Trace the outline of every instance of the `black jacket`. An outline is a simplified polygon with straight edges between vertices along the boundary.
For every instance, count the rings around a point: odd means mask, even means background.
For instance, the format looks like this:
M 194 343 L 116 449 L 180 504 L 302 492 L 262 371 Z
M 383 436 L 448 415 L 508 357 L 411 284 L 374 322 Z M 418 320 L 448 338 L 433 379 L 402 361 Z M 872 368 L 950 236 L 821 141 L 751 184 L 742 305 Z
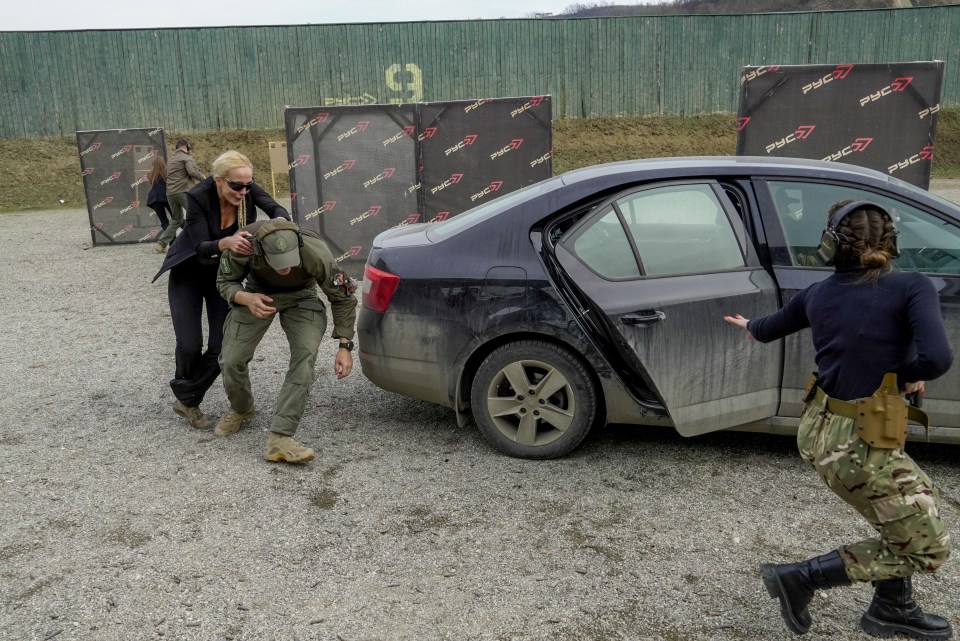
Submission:
M 187 192 L 186 215 L 182 230 L 170 246 L 162 265 L 152 282 L 166 271 L 192 258 L 199 256 L 219 261 L 220 253 L 219 249 L 221 210 L 214 176 L 209 176 Z M 289 213 L 281 206 L 262 188 L 258 184 L 254 184 L 245 196 L 247 216 L 246 224 L 256 221 L 258 207 L 270 218 L 280 217 L 290 219 Z
M 897 373 L 898 386 L 922 380 L 928 381 L 943 375 L 952 364 L 952 352 L 944 326 L 937 291 L 932 281 L 924 274 L 912 272 L 888 272 L 875 281 L 863 281 L 863 271 L 838 269 L 832 276 L 799 292 L 774 314 L 749 321 L 748 330 L 757 340 L 764 343 L 784 337 L 807 327 L 811 329 L 819 375 L 818 384 L 829 396 L 845 400 L 868 397 L 879 387 L 885 372 Z
M 165 178 L 158 176 L 157 181 L 152 186 L 149 192 L 147 202 L 148 207 L 156 203 L 168 203 Z

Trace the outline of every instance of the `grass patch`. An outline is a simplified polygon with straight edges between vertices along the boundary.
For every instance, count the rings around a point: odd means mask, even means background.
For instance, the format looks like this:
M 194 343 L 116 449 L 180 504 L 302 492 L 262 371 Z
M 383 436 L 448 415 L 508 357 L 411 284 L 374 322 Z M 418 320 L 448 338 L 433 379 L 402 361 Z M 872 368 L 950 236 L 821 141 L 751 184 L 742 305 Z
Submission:
M 719 113 L 685 117 L 667 117 L 655 116 L 608 118 L 564 119 L 553 121 L 554 169 L 555 174 L 594 164 L 640 158 L 672 156 L 731 155 L 735 154 L 736 138 L 733 114 Z M 0 174 L 0 212 L 66 208 L 86 208 L 78 151 L 74 137 L 0 140 L 0 166 L 5 168 Z M 285 140 L 283 129 L 267 130 L 233 130 L 185 134 L 195 145 L 194 156 L 202 171 L 208 172 L 212 162 L 223 150 L 236 149 L 248 155 L 254 163 L 256 179 L 270 191 L 271 186 L 268 142 Z M 940 111 L 932 174 L 939 178 L 960 178 L 960 107 Z M 290 194 L 286 173 L 275 175 L 277 197 L 284 198 Z M 165 135 L 169 144 L 182 133 L 169 131 Z

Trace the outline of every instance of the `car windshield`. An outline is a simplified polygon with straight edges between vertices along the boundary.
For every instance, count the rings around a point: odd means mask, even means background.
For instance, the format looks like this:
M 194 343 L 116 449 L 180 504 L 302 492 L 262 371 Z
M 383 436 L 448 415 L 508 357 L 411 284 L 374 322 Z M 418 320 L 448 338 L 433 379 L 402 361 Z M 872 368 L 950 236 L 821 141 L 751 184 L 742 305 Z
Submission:
M 426 234 L 428 239 L 433 242 L 437 242 L 458 233 L 518 204 L 531 199 L 551 189 L 554 184 L 554 180 L 544 180 L 505 195 L 441 222 L 431 224 L 428 228 Z

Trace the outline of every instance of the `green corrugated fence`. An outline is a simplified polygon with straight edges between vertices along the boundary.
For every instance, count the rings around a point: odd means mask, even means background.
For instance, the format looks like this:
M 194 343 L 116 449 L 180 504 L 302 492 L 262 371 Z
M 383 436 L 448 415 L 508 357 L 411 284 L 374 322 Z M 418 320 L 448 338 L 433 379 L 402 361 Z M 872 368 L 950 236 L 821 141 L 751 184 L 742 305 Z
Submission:
M 368 24 L 51 32 L 0 32 L 0 139 L 72 135 L 75 130 L 161 126 L 176 131 L 281 128 L 283 105 L 299 106 L 453 100 L 507 96 L 552 94 L 555 117 L 638 115 L 682 115 L 737 110 L 739 71 L 744 65 L 863 63 L 940 59 L 947 63 L 942 105 L 960 105 L 960 5 L 923 8 L 724 16 L 675 16 L 569 19 L 538 19 Z

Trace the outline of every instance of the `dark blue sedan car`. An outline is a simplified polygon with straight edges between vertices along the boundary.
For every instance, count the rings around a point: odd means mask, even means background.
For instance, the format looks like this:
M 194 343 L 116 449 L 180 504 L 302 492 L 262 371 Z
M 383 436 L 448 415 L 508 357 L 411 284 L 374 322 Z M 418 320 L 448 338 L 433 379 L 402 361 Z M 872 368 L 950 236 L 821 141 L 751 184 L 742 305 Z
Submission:
M 672 426 L 685 437 L 730 428 L 788 433 L 799 424 L 803 381 L 814 367 L 812 346 L 805 331 L 772 345 L 756 344 L 721 320 L 729 312 L 755 318 L 773 312 L 798 291 L 832 272 L 818 261 L 816 251 L 830 205 L 845 198 L 876 200 L 894 213 L 900 233 L 900 269 L 929 273 L 938 288 L 952 345 L 960 345 L 960 208 L 925 191 L 876 171 L 833 162 L 743 157 L 657 158 L 601 165 L 566 173 L 512 193 L 440 223 L 403 226 L 378 235 L 366 265 L 358 330 L 362 373 L 382 389 L 452 407 L 461 425 L 471 414 L 485 436 L 505 454 L 527 458 L 555 458 L 577 447 L 592 427 L 605 422 Z M 924 405 L 932 423 L 931 440 L 960 443 L 960 367 L 928 385 Z

